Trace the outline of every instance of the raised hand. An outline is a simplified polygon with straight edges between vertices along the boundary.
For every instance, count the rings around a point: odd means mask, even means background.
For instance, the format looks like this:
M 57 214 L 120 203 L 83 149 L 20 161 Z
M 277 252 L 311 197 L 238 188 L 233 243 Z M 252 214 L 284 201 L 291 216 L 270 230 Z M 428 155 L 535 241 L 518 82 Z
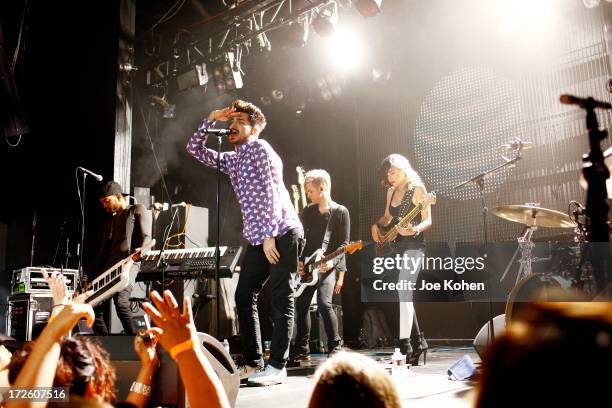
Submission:
M 70 299 L 66 283 L 66 277 L 55 270 L 49 277 L 47 270 L 43 268 L 42 271 L 43 277 L 49 286 L 51 291 L 52 296 L 54 305 L 67 304 Z
M 155 291 L 151 292 L 150 298 L 153 304 L 145 302 L 141 306 L 157 326 L 146 331 L 157 337 L 164 348 L 169 351 L 175 346 L 190 340 L 197 342 L 197 333 L 193 319 L 191 304 L 187 296 L 184 300 L 182 313 L 179 309 L 178 303 L 170 291 L 167 290 L 163 292 L 163 298 Z

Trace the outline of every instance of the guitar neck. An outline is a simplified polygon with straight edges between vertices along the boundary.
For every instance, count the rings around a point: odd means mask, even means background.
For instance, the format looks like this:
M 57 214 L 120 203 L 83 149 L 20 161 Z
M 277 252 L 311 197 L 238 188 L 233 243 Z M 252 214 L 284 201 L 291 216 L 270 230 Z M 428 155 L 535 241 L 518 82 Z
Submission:
M 344 245 L 338 248 L 338 249 L 312 264 L 313 268 L 315 268 L 332 259 L 338 256 L 344 252 L 346 251 L 346 245 Z
M 306 207 L 307 206 L 307 202 L 306 195 L 303 183 L 300 183 L 301 196 L 302 202 L 302 209 Z
M 422 211 L 422 205 L 420 204 L 416 206 L 407 214 L 396 224 L 393 226 L 404 226 L 412 221 L 416 216 L 416 215 Z M 387 232 L 382 238 L 381 242 L 385 242 L 394 240 L 398 234 L 397 229 L 393 228 Z

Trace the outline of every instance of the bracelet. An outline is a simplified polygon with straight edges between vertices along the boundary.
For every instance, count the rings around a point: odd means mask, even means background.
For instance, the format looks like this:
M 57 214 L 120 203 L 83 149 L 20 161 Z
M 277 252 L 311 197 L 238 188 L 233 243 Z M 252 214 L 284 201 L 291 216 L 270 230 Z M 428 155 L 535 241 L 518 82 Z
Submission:
M 414 229 L 415 232 L 414 237 L 418 237 L 420 235 L 421 231 L 417 229 Z
M 151 386 L 138 382 L 134 381 L 131 385 L 130 390 L 131 391 L 144 396 L 149 397 L 151 393 Z
M 171 357 L 175 360 L 178 355 L 185 351 L 187 351 L 194 348 L 194 342 L 192 338 L 181 343 L 176 345 L 170 349 L 169 353 Z

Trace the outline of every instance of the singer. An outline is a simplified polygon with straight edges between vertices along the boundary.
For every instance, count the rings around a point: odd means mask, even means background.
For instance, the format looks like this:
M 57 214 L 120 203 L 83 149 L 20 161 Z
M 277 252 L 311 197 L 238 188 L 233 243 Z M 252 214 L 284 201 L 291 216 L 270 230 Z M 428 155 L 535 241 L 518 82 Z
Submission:
M 291 203 L 289 194 L 282 179 L 283 167 L 281 159 L 267 141 L 258 138 L 266 125 L 265 116 L 256 105 L 236 99 L 230 107 L 213 111 L 189 140 L 186 150 L 206 166 L 216 168 L 217 151 L 205 147 L 208 129 L 217 121 L 231 121 L 229 141 L 234 147 L 234 151 L 221 153 L 220 161 L 221 171 L 228 174 L 240 206 L 243 220 L 243 235 L 249 243 L 242 265 L 235 298 L 238 311 L 242 345 L 245 361 L 238 368 L 241 380 L 247 379 L 250 385 L 271 385 L 283 382 L 287 375 L 285 368 L 293 326 L 294 304 L 294 293 L 291 274 L 297 271 L 298 258 L 303 238 L 303 227 Z M 264 368 L 257 302 L 257 296 L 267 279 L 271 279 L 274 325 L 268 366 Z
M 91 281 L 112 266 L 129 255 L 133 249 L 140 247 L 150 241 L 152 221 L 151 214 L 142 204 L 129 205 L 122 191 L 121 185 L 114 181 L 109 181 L 102 186 L 100 197 L 100 202 L 104 210 L 113 215 L 105 223 L 103 229 L 103 239 L 95 259 L 87 269 L 87 278 Z M 131 284 L 125 289 L 115 294 L 113 298 L 117 314 L 122 324 L 125 334 L 135 334 L 129 302 L 132 286 Z M 110 320 L 110 299 L 98 305 L 94 310 L 96 316 L 93 328 L 95 333 L 103 335 L 108 334 L 108 324 Z M 134 279 L 139 270 L 139 263 L 134 263 L 130 278 Z

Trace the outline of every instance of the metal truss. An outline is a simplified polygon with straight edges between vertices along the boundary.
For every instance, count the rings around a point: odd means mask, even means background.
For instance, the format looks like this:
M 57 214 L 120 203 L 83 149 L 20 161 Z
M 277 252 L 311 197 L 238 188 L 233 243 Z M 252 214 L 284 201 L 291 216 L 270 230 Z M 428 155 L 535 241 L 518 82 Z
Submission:
M 164 82 L 168 76 L 177 76 L 180 72 L 190 69 L 196 64 L 222 62 L 228 52 L 235 52 L 237 67 L 240 68 L 241 56 L 255 46 L 270 50 L 270 43 L 266 36 L 267 33 L 295 22 L 303 22 L 309 25 L 313 18 L 322 13 L 337 13 L 338 0 L 307 0 L 300 9 L 293 8 L 293 0 L 247 0 L 210 22 L 209 26 L 214 28 L 208 30 L 207 34 L 196 35 L 190 34 L 190 41 L 186 42 L 177 41 L 186 30 L 179 30 L 173 41 L 172 55 L 154 64 L 149 68 L 148 85 Z

